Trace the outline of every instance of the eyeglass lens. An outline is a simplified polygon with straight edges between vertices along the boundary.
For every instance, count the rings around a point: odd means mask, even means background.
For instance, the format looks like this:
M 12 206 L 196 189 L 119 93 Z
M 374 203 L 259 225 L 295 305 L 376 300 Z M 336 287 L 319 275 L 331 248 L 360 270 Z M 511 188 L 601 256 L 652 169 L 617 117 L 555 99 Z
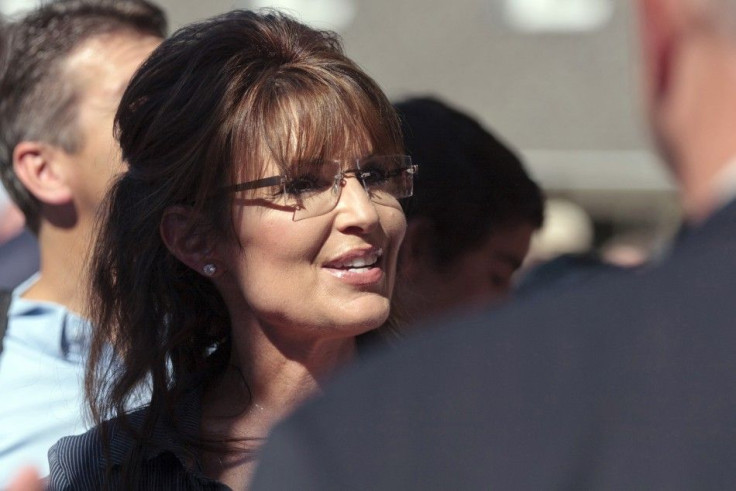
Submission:
M 340 197 L 344 179 L 353 175 L 359 180 L 373 202 L 382 205 L 397 206 L 399 199 L 411 196 L 413 191 L 413 177 L 416 167 L 411 165 L 410 157 L 402 155 L 394 156 L 374 156 L 358 161 L 356 168 L 342 170 L 339 162 L 304 166 L 296 169 L 292 169 L 291 175 L 283 182 L 283 205 L 295 208 L 294 221 L 327 213 L 335 207 Z

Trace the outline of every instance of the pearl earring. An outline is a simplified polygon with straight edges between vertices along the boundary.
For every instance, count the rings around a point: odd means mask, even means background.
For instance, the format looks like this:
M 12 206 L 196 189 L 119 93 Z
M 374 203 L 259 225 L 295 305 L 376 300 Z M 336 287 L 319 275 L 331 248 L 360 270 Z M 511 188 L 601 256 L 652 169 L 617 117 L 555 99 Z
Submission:
M 205 265 L 204 265 L 202 269 L 203 273 L 208 276 L 212 276 L 216 273 L 217 269 L 217 267 L 213 264 L 209 263 Z

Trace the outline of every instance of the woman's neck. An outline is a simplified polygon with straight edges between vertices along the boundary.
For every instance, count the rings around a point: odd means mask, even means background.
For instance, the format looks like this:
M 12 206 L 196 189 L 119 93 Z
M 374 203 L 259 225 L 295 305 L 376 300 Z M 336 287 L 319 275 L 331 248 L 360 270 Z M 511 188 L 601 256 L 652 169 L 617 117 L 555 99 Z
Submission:
M 322 385 L 331 374 L 354 358 L 356 351 L 354 338 L 313 341 L 303 340 L 287 342 L 265 334 L 264 330 L 250 326 L 241 329 L 234 328 L 230 365 L 224 374 L 205 393 L 202 410 L 202 431 L 205 439 L 243 441 L 243 445 L 235 443 L 235 448 L 249 449 L 242 452 L 232 452 L 227 455 L 210 452 L 203 456 L 206 474 L 235 489 L 242 489 L 249 481 L 255 465 L 253 454 L 275 424 L 288 415 L 300 404 L 309 398 L 320 393 Z

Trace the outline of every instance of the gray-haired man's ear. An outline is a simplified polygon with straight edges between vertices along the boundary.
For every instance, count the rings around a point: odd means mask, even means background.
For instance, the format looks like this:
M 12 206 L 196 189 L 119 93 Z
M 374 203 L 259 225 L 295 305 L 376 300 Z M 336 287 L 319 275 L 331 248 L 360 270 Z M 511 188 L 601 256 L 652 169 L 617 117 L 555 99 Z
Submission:
M 61 205 L 71 203 L 73 199 L 73 193 L 68 181 L 68 166 L 71 162 L 70 156 L 60 148 L 40 142 L 24 141 L 16 146 L 13 152 L 13 168 L 18 179 L 27 190 L 41 202 L 52 205 Z

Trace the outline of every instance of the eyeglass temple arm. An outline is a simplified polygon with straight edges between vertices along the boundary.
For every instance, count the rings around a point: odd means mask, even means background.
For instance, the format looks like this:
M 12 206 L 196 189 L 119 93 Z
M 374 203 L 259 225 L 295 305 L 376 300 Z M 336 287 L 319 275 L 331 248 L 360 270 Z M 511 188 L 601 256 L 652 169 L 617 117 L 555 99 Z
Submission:
M 226 191 L 233 192 L 256 189 L 270 186 L 281 185 L 283 181 L 284 177 L 282 176 L 274 176 L 272 177 L 264 178 L 253 181 L 231 185 L 226 187 Z

